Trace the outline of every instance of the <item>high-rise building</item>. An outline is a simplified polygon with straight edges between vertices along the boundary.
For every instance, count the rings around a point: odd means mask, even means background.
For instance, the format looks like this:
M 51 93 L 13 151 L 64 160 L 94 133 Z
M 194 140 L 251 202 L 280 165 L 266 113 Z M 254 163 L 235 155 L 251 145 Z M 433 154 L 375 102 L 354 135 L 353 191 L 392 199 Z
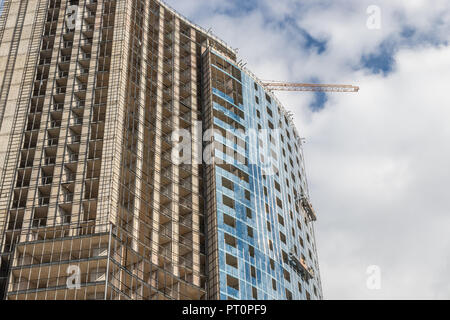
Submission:
M 216 37 L 182 17 L 167 5 L 157 0 L 5 0 L 0 19 L 0 296 L 4 299 L 321 299 L 322 295 L 313 225 L 315 214 L 310 204 L 302 151 L 302 143 L 289 114 L 257 78 L 237 62 L 236 52 Z

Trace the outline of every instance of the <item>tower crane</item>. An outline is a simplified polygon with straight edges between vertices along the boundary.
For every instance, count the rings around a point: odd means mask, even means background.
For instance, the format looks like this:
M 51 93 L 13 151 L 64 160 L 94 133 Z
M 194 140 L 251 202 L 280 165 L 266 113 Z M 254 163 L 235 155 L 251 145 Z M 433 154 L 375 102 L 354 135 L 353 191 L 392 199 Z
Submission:
M 271 91 L 298 91 L 321 92 L 342 92 L 355 93 L 359 91 L 359 87 L 351 85 L 327 84 L 318 84 L 296 83 L 290 83 L 279 81 L 263 81 L 263 86 L 267 89 Z
M 262 81 L 263 86 L 270 91 L 295 91 L 318 92 L 323 92 L 327 93 L 332 92 L 338 92 L 355 93 L 359 92 L 359 87 L 351 85 L 329 84 L 319 84 L 297 83 L 291 83 L 279 81 Z M 298 204 L 302 207 L 306 214 L 308 222 L 316 221 L 316 215 L 314 210 L 307 196 L 303 194 L 295 199 Z

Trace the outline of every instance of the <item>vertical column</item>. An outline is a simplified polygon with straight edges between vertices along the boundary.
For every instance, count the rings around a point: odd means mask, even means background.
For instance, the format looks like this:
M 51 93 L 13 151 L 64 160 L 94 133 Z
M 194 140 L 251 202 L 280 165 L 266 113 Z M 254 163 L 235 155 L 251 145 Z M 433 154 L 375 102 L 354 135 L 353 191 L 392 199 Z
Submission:
M 14 118 L 16 106 L 12 101 L 9 105 L 6 100 L 3 105 L 3 99 L 0 105 L 0 234 L 0 241 L 3 236 L 3 227 L 7 218 L 8 206 L 11 195 L 11 191 L 16 168 L 13 164 L 18 154 L 18 150 L 10 150 L 8 158 L 8 147 L 10 147 L 10 140 L 15 137 L 17 146 L 21 143 L 21 133 L 19 137 L 12 135 L 14 126 L 13 123 L 18 120 Z M 12 49 L 14 32 L 16 32 L 16 22 L 18 18 L 20 1 L 15 1 L 4 5 L 9 5 L 9 10 L 4 12 L 1 17 L 2 27 L 2 37 L 0 45 L 0 97 L 6 97 L 9 93 L 9 89 L 4 84 L 10 76 L 7 73 L 8 68 L 11 68 L 11 60 L 10 53 Z M 18 124 L 23 130 L 24 118 Z M 0 252 L 2 249 L 2 242 L 0 242 Z M 30 82 L 30 91 L 32 84 Z
M 201 274 L 202 270 L 201 265 L 203 262 L 201 259 L 201 248 L 200 225 L 203 223 L 200 217 L 203 213 L 200 206 L 201 196 L 202 192 L 200 183 L 201 181 L 201 173 L 199 165 L 202 165 L 202 127 L 197 125 L 197 114 L 201 113 L 201 106 L 198 106 L 197 99 L 198 94 L 197 89 L 197 85 L 198 81 L 197 76 L 197 69 L 201 66 L 197 66 L 196 47 L 191 39 L 195 39 L 196 35 L 196 31 L 194 29 L 190 29 L 190 39 L 189 44 L 191 59 L 190 75 L 191 79 L 191 96 L 190 100 L 191 104 L 192 134 L 192 159 L 193 163 L 192 170 L 192 215 L 193 235 L 192 239 L 193 243 L 193 285 L 202 286 L 201 279 Z
M 148 11 L 149 5 L 148 1 L 144 1 L 144 8 L 142 12 L 143 23 L 142 27 L 141 64 L 141 78 L 139 82 L 140 83 L 139 100 L 137 114 L 138 123 L 137 152 L 136 177 L 136 187 L 135 191 L 136 197 L 135 204 L 135 208 L 133 220 L 133 231 L 135 239 L 139 239 L 140 222 L 139 220 L 141 209 L 141 194 L 143 182 L 142 172 L 143 174 L 144 148 L 144 134 L 145 128 L 144 124 L 145 118 L 145 111 L 146 103 L 145 105 L 146 93 L 147 65 L 146 58 L 148 54 L 148 19 L 149 15 Z M 138 251 L 137 241 L 134 241 L 133 250 Z
M 72 212 L 71 218 L 71 222 L 80 226 L 83 225 L 83 207 L 82 203 L 85 198 L 84 190 L 85 177 L 91 132 L 90 131 L 90 120 L 93 109 L 92 107 L 95 102 L 95 91 L 99 50 L 102 37 L 102 32 L 101 28 L 102 18 L 103 0 L 98 0 L 96 11 L 96 15 L 94 19 L 94 29 L 90 54 L 91 58 L 88 63 L 89 72 L 87 78 L 87 87 L 84 104 L 84 110 L 82 118 L 81 135 L 81 141 L 78 156 L 79 162 L 76 163 L 76 175 L 74 189 Z M 71 59 L 71 69 L 79 72 L 72 72 L 74 79 L 73 84 L 76 88 L 76 77 L 80 75 L 80 69 L 77 65 L 83 59 L 81 55 L 82 53 L 80 41 L 82 31 L 87 30 L 87 22 L 83 21 L 81 26 L 82 30 L 75 30 L 73 53 Z M 83 14 L 82 7 L 90 1 L 88 0 L 86 2 L 80 1 L 79 14 Z M 74 119 L 70 112 L 67 115 L 69 119 L 68 125 L 74 124 Z M 75 96 L 71 97 L 72 105 L 67 107 L 70 111 L 75 104 Z
M 214 164 L 204 166 L 205 173 L 204 177 L 206 186 L 205 202 L 206 206 L 205 211 L 207 225 L 207 261 L 208 291 L 208 299 L 219 299 L 220 288 L 219 275 L 219 267 L 218 238 L 216 193 L 215 172 Z M 202 65 L 203 115 L 204 131 L 213 127 L 213 120 L 211 84 L 211 60 L 207 45 L 202 47 Z
M 162 121 L 161 116 L 163 113 L 163 97 L 162 86 L 164 55 L 163 51 L 164 47 L 164 10 L 160 5 L 159 10 L 159 34 L 158 57 L 158 71 L 157 69 L 158 76 L 157 99 L 155 123 L 155 161 L 154 165 L 156 170 L 155 171 L 153 184 L 154 186 L 154 212 L 152 242 L 152 254 L 151 259 L 154 264 L 158 264 L 159 260 L 159 240 L 160 220 L 159 213 L 162 209 L 160 204 L 161 172 L 162 141 Z
M 172 165 L 172 181 L 177 182 L 172 184 L 173 185 L 172 200 L 172 245 L 172 256 L 173 272 L 175 276 L 179 276 L 179 269 L 178 267 L 180 250 L 179 241 L 180 241 L 179 234 L 179 201 L 180 203 L 179 185 L 181 178 L 179 174 L 179 167 L 175 165 Z M 173 71 L 173 109 L 174 111 L 172 116 L 173 130 L 177 130 L 181 129 L 180 124 L 180 83 L 179 79 L 180 59 L 180 50 L 179 46 L 180 42 L 180 20 L 174 17 L 173 20 L 174 25 L 172 33 L 173 37 L 173 60 L 174 64 Z
M 124 133 L 125 116 L 124 111 L 126 102 L 127 74 L 129 38 L 131 25 L 130 20 L 130 15 L 132 2 L 128 0 L 117 0 L 112 47 L 109 85 L 106 109 L 105 125 L 101 166 L 101 171 L 99 185 L 99 194 L 96 220 L 95 225 L 103 225 L 108 222 L 116 224 L 117 215 L 119 211 L 119 201 L 120 179 Z M 100 232 L 105 230 L 97 230 Z
M 24 61 L 33 57 L 34 61 L 30 61 L 29 67 L 27 71 L 23 70 L 17 72 L 24 75 L 27 79 L 31 80 L 29 89 L 32 91 L 35 72 L 34 70 L 38 62 L 39 53 L 41 49 L 41 41 L 43 32 L 44 22 L 48 6 L 47 2 L 30 1 L 25 20 L 25 25 L 28 25 L 28 29 L 21 40 L 22 53 L 23 57 L 19 61 Z M 30 179 L 30 186 L 28 193 L 22 228 L 23 231 L 21 236 L 20 241 L 26 240 L 26 234 L 31 226 L 31 221 L 33 214 L 33 204 L 37 203 L 36 196 L 40 166 L 41 160 L 40 155 L 42 151 L 46 135 L 44 124 L 46 120 L 44 115 L 49 109 L 48 105 L 52 95 L 47 93 L 51 92 L 48 84 L 53 82 L 54 66 L 51 66 L 47 83 L 47 88 L 42 115 L 41 125 L 38 133 L 35 152 L 33 168 Z M 14 130 L 20 132 L 18 135 L 20 138 L 24 137 L 22 133 L 25 129 L 26 116 L 30 105 L 30 96 L 32 92 L 27 90 L 22 92 L 23 96 L 20 100 L 19 105 L 16 122 L 14 125 Z M 22 145 L 17 146 L 12 142 L 10 147 L 16 149 L 17 157 Z M 24 39 L 32 39 L 32 43 L 28 44 L 34 48 L 31 50 L 25 46 L 27 41 Z M 34 23 L 35 14 L 40 15 L 39 19 Z M 14 100 L 14 104 L 17 105 L 17 96 Z M 27 85 L 28 81 L 22 84 Z M 17 122 L 20 119 L 22 123 Z

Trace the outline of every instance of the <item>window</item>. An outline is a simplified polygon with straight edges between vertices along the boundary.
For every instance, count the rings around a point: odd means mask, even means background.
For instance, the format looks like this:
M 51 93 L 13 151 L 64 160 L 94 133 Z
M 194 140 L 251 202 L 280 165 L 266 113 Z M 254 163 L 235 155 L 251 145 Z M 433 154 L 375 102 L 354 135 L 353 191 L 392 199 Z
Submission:
M 275 269 L 275 265 L 274 260 L 270 258 L 270 264 L 271 270 L 274 270 Z
M 292 300 L 292 293 L 287 289 L 285 289 L 286 295 L 286 299 L 288 300 Z
M 229 275 L 227 275 L 227 286 L 228 286 L 236 290 L 239 290 L 239 281 L 238 279 L 233 277 Z
M 252 228 L 249 226 L 247 226 L 247 232 L 249 237 L 253 238 L 253 228 Z
M 290 273 L 286 270 L 284 268 L 284 272 L 283 272 L 285 280 L 288 280 L 286 281 L 290 282 Z
M 258 299 L 257 290 L 255 287 L 252 287 L 252 295 L 254 299 Z
M 272 278 L 272 287 L 274 291 L 277 291 L 277 287 L 276 280 Z
M 234 200 L 224 195 L 223 196 L 223 203 L 227 206 L 234 209 L 235 207 L 235 205 Z
M 237 244 L 236 238 L 226 233 L 224 235 L 225 242 L 226 244 L 231 246 L 235 248 L 236 248 Z
M 279 206 L 282 210 L 283 209 L 283 205 L 281 199 L 280 200 L 277 196 L 276 200 L 278 208 Z
M 280 223 L 283 227 L 284 225 L 284 219 L 279 213 L 278 215 L 278 219 L 279 225 Z
M 280 192 L 281 192 L 281 188 L 279 183 L 276 181 L 275 182 L 275 188 Z
M 236 226 L 236 222 L 235 218 L 232 217 L 226 214 L 222 215 L 224 216 L 224 223 L 229 226 L 235 228 Z
M 234 190 L 234 186 L 233 182 L 223 177 L 222 178 L 222 185 L 227 188 L 231 190 Z
M 286 237 L 281 231 L 280 233 L 280 239 L 285 245 L 286 243 Z
M 269 221 L 267 221 L 267 229 L 270 233 L 271 231 L 271 225 Z
M 246 214 L 249 219 L 252 219 L 252 214 L 251 209 L 247 208 L 246 209 Z
M 256 95 L 255 97 L 255 100 L 258 105 L 259 103 L 259 99 Z
M 256 270 L 254 266 L 251 266 L 251 277 L 256 278 Z
M 287 253 L 283 250 L 282 251 L 282 259 L 284 263 L 288 263 L 289 262 Z
M 235 268 L 238 268 L 238 262 L 237 258 L 227 253 L 226 256 L 226 264 L 231 266 Z
M 249 245 L 249 253 L 251 257 L 254 257 L 255 252 L 254 251 L 254 247 L 253 247 Z

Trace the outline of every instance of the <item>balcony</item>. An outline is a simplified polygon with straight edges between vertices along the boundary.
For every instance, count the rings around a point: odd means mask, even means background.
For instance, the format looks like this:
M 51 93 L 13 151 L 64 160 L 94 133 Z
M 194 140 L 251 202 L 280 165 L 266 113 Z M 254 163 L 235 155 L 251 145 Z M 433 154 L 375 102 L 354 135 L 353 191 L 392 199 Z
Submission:
M 88 75 L 89 73 L 89 68 L 85 68 L 81 67 L 80 70 L 80 75 Z
M 41 178 L 41 185 L 48 185 L 52 184 L 53 180 L 53 177 L 51 176 L 45 176 Z
M 192 201 L 190 197 L 184 197 L 186 198 L 181 198 L 179 202 L 180 204 L 181 205 L 189 209 L 192 209 Z
M 55 128 L 60 128 L 61 126 L 61 121 L 59 120 L 54 120 L 50 122 L 50 128 L 54 129 Z
M 50 197 L 46 196 L 40 196 L 38 199 L 38 205 L 41 206 L 48 206 L 50 201 Z
M 57 95 L 61 94 L 65 94 L 66 93 L 66 89 L 68 88 L 65 87 L 56 87 L 56 93 Z
M 49 147 L 53 147 L 58 145 L 58 138 L 49 138 L 47 141 L 47 146 Z
M 15 209 L 22 209 L 26 207 L 26 199 L 21 199 L 23 200 L 13 200 L 12 204 L 12 208 Z
M 74 194 L 72 193 L 64 193 L 63 198 L 63 202 L 66 203 L 73 202 L 74 196 Z
M 61 62 L 70 62 L 71 58 L 71 55 L 62 55 L 61 58 Z
M 74 153 L 70 154 L 69 153 L 68 159 L 69 164 L 71 162 L 78 162 L 79 160 L 79 155 Z
M 193 224 L 192 219 L 192 214 L 187 214 L 189 215 L 181 216 L 180 217 L 180 221 L 179 219 L 180 224 L 181 224 L 186 227 L 191 229 Z
M 83 123 L 83 117 L 74 117 L 72 120 L 70 125 L 72 126 L 76 126 L 84 124 Z
M 64 107 L 64 103 L 54 103 L 53 106 L 53 111 L 62 111 Z
M 55 165 L 56 163 L 56 157 L 47 157 L 44 159 L 44 163 L 46 166 Z
M 41 58 L 39 61 L 39 66 L 43 66 L 50 65 L 51 61 L 51 58 Z
M 68 143 L 71 144 L 76 144 L 81 143 L 81 135 L 74 135 L 76 136 L 72 136 L 68 138 Z
M 18 178 L 16 185 L 16 189 L 17 188 L 29 187 L 30 185 L 30 179 L 28 179 Z
M 69 49 L 73 47 L 73 41 L 64 41 L 63 46 L 64 49 Z
M 19 168 L 23 169 L 25 168 L 29 168 L 33 166 L 33 160 L 31 159 L 27 159 L 29 160 L 22 160 L 20 161 Z

